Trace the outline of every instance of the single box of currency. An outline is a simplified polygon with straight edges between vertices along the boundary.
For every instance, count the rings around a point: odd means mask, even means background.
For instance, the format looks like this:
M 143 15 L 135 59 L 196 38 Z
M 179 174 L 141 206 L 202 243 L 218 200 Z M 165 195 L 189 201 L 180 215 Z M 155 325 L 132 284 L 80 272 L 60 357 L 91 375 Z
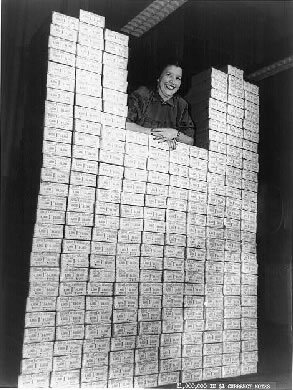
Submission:
M 138 348 L 155 347 L 159 347 L 160 341 L 160 335 L 158 334 L 155 334 L 151 335 L 138 335 L 136 338 L 136 347 Z
M 69 196 L 83 198 L 93 201 L 95 200 L 95 189 L 91 187 L 81 186 L 70 185 L 69 188 Z
M 181 345 L 176 345 L 174 346 L 161 346 L 159 349 L 160 355 L 160 359 L 181 358 Z
M 103 339 L 84 340 L 83 343 L 83 352 L 86 353 L 90 353 L 102 351 L 110 351 L 110 338 L 105 338 Z
M 175 258 L 171 258 L 165 257 L 164 260 L 164 269 L 168 269 L 172 270 L 179 271 L 183 272 L 184 270 L 184 261 L 181 259 Z
M 127 337 L 123 337 L 111 338 L 111 351 L 127 350 L 136 348 L 135 347 L 135 343 L 136 337 L 134 336 L 125 336 Z
M 183 345 L 190 344 L 201 344 L 202 342 L 202 332 L 186 332 L 182 334 L 182 343 Z
M 129 36 L 114 31 L 108 30 L 110 29 L 105 29 L 105 33 L 104 36 L 105 40 L 111 41 L 124 46 L 128 46 Z
M 230 341 L 228 342 L 240 341 L 240 330 L 236 329 L 227 329 L 223 331 L 223 341 L 226 342 Z
M 47 297 L 52 296 L 57 296 L 58 294 L 58 282 L 47 282 L 46 284 L 42 283 L 45 281 L 39 282 L 31 282 L 29 288 L 29 295 L 30 297 L 47 296 Z
M 147 295 L 140 295 L 139 298 L 139 307 L 142 308 L 161 308 L 161 296 Z
M 142 193 L 144 194 L 146 190 L 146 184 L 145 182 L 129 180 L 128 179 L 124 179 L 123 182 L 123 191 L 125 192 Z
M 106 282 L 114 282 L 115 280 L 115 274 L 114 269 L 91 269 L 90 271 L 89 280 L 93 282 L 99 282 L 97 281 Z
M 94 214 L 88 214 L 80 212 L 72 212 L 68 211 L 66 214 L 66 224 L 68 225 L 87 226 L 93 226 L 93 224 Z
M 103 16 L 98 15 L 94 13 L 89 12 L 81 9 L 80 11 L 79 18 L 80 21 L 88 24 L 91 25 L 103 28 L 105 25 L 105 17 Z
M 40 357 L 53 357 L 53 342 L 46 342 L 42 343 L 34 343 L 24 344 L 23 346 L 22 357 L 25 359 L 34 359 Z
M 68 91 L 52 88 L 48 87 L 47 89 L 46 100 L 49 101 L 71 105 L 73 105 L 74 97 L 74 93 L 70 91 Z
M 53 371 L 59 371 L 72 370 L 81 368 L 81 355 L 74 355 L 68 356 L 54 356 L 53 361 Z
M 128 58 L 128 46 L 126 45 L 122 45 L 116 42 L 110 41 L 112 40 L 105 40 L 105 52 L 119 56 L 126 58 Z
M 225 318 L 224 321 L 224 329 L 240 329 L 241 323 L 241 322 L 239 318 Z
M 31 328 L 46 327 L 50 327 L 55 325 L 55 319 L 56 313 L 54 312 L 46 312 L 43 311 L 39 312 L 27 312 L 25 315 L 25 328 Z M 29 339 L 27 337 L 25 342 L 33 342 L 28 340 Z
M 85 253 L 89 254 L 90 252 L 90 241 L 72 240 L 64 239 L 62 244 L 64 253 Z
M 112 312 L 112 308 L 110 307 L 107 312 L 103 309 L 95 310 L 85 311 L 85 315 L 84 322 L 86 324 L 90 324 L 107 323 L 111 323 Z
M 158 233 L 154 232 L 144 231 L 142 235 L 142 243 L 152 245 L 164 245 L 165 240 L 164 233 Z
M 101 124 L 99 123 L 83 120 L 77 119 L 75 121 L 75 131 L 77 132 L 84 133 L 96 136 L 100 136 L 101 130 Z
M 127 80 L 127 70 L 122 69 L 118 68 L 113 68 L 115 72 L 115 73 L 110 73 L 103 71 L 103 87 L 109 88 L 121 92 L 126 93 L 128 85 Z M 123 72 L 123 76 L 119 75 L 117 77 L 113 76 L 117 71 L 119 71 L 119 74 Z M 104 70 L 106 67 L 107 69 L 107 65 L 103 65 Z
M 113 255 L 93 254 L 91 254 L 90 257 L 90 265 L 92 268 L 111 269 L 112 269 L 114 273 L 115 268 L 115 256 Z
M 25 328 L 24 333 L 24 343 L 46 342 L 55 340 L 55 327 L 53 326 L 42 326 L 44 327 L 30 328 Z
M 167 294 L 169 295 L 163 295 L 163 301 L 162 303 L 163 307 L 183 307 L 183 296 L 181 295 L 182 296 Z
M 76 42 L 70 41 L 70 40 L 51 35 L 49 35 L 48 46 L 50 48 L 56 49 L 61 52 L 66 54 L 71 53 L 71 55 L 75 55 L 76 53 Z M 75 62 L 76 61 L 68 61 L 68 65 L 74 66 Z
M 49 46 L 48 55 L 48 60 L 56 62 L 73 67 L 75 66 L 75 55 L 71 53 L 60 50 L 50 47 Z M 56 88 L 61 87 L 60 89 L 67 89 L 73 92 L 74 88 L 74 79 L 70 81 L 63 83 L 62 77 L 57 79 L 54 76 L 49 83 L 47 81 L 47 85 L 51 85 L 51 86 Z M 58 41 L 57 46 L 62 41 L 62 47 L 64 42 L 66 42 L 66 46 L 69 50 L 73 51 L 76 50 L 76 45 L 68 41 L 60 39 L 56 37 L 49 37 L 49 45 L 50 43 L 50 38 L 54 39 L 54 45 Z M 67 43 L 71 43 L 68 45 Z
M 64 117 L 63 115 L 63 117 L 57 114 L 49 114 L 44 117 L 44 127 L 48 127 L 59 128 L 65 130 L 69 130 L 71 131 L 73 127 L 73 120 L 72 116 Z M 51 86 L 54 88 L 55 86 L 56 85 Z
M 178 322 L 183 319 L 183 309 L 181 308 L 174 308 L 164 307 L 162 310 L 162 318 L 163 320 L 172 321 L 170 320 L 178 321 Z
M 52 361 L 53 361 L 52 357 L 38 357 L 36 358 L 22 359 L 21 364 L 21 374 L 30 374 L 49 371 L 48 372 L 52 370 Z
M 119 216 L 119 205 L 114 203 L 106 202 L 104 202 L 100 200 L 97 200 L 95 206 L 95 213 L 97 214 L 101 214 L 111 216 Z
M 144 194 L 142 193 L 121 192 L 121 204 L 126 204 L 136 206 L 144 206 Z
M 204 318 L 204 312 L 203 307 L 196 308 L 192 307 L 185 307 L 184 310 L 184 320 L 196 319 L 199 320 Z
M 109 65 L 116 68 L 127 69 L 127 67 L 128 59 L 119 55 L 112 54 L 107 52 L 104 52 L 103 55 L 103 64 L 108 65 Z
M 35 237 L 33 238 L 32 247 L 32 252 L 51 252 L 60 253 L 61 251 L 61 243 L 62 239 L 58 238 L 53 239 L 47 238 Z M 41 218 L 38 218 L 39 221 L 44 222 L 44 218 L 39 217 Z M 52 219 L 55 215 L 51 213 L 49 215 Z M 56 223 L 56 219 L 54 222 Z
M 160 308 L 152 309 L 147 308 L 145 309 L 139 309 L 138 312 L 138 321 L 157 321 L 161 320 L 161 310 Z
M 77 226 L 71 225 L 72 226 L 68 225 L 70 226 L 65 226 L 65 238 L 68 239 L 74 239 L 87 240 L 91 240 L 91 227 L 81 226 L 75 227 Z
M 93 367 L 98 365 L 100 366 L 107 365 L 108 363 L 108 352 L 103 351 L 105 352 L 101 352 L 89 353 L 83 354 L 82 359 L 82 367 Z
M 110 365 L 125 364 L 130 364 L 134 363 L 134 350 L 127 350 L 123 351 L 116 351 L 110 352 Z
M 71 16 L 64 15 L 59 12 L 55 12 L 55 10 L 52 14 L 52 23 L 57 25 L 62 26 L 69 29 L 78 30 L 78 19 Z
M 71 171 L 70 176 L 70 184 L 73 185 L 78 185 L 85 186 L 96 187 L 96 175 L 88 173 L 83 172 Z
M 110 337 L 111 335 L 111 324 L 99 324 L 97 327 L 97 324 L 88 324 L 86 325 L 85 326 L 85 337 L 86 339 L 101 338 Z
M 174 371 L 176 372 L 163 372 L 159 374 L 158 379 L 158 385 L 161 386 L 179 382 L 179 376 L 180 372 L 178 371 Z
M 92 240 L 95 241 L 99 241 L 112 242 L 116 243 L 117 241 L 117 229 L 102 229 L 101 231 L 101 227 L 94 227 L 93 229 L 92 236 Z
M 70 294 L 71 289 L 72 291 L 77 290 L 77 292 L 80 290 L 84 291 L 86 285 L 85 282 L 87 281 L 88 277 L 88 272 L 87 268 L 75 267 L 66 266 L 61 268 L 60 279 L 62 281 L 68 282 L 66 283 L 61 283 L 60 286 L 60 295 L 86 295 L 82 293 L 78 294 Z M 67 293 L 64 292 L 67 291 Z
M 79 339 L 83 339 L 84 337 L 84 325 L 80 324 L 76 324 L 72 325 L 60 326 L 56 327 L 56 340 L 64 340 Z
M 163 260 L 162 258 L 152 257 L 144 257 L 143 255 L 140 259 L 140 266 L 141 270 L 147 269 L 150 270 L 162 270 L 163 268 Z
M 125 117 L 127 116 L 128 108 L 127 106 L 119 104 L 115 104 L 114 102 L 106 100 L 103 100 L 103 105 L 102 103 L 103 110 L 104 112 L 116 115 L 123 117 Z M 103 82 L 103 86 L 107 84 Z M 123 89 L 124 92 L 124 88 L 120 88 Z M 111 87 L 111 85 L 108 86 Z
M 83 310 L 75 310 L 73 311 L 59 311 L 57 312 L 56 323 L 57 326 L 67 325 L 78 324 L 83 324 L 84 322 L 85 311 Z
M 76 68 L 79 69 L 90 71 L 94 73 L 101 74 L 102 72 L 102 63 L 98 61 L 100 60 L 99 55 L 97 59 L 97 60 L 92 59 L 88 58 L 85 58 L 81 56 L 77 55 L 76 60 Z M 81 46 L 80 47 L 84 48 L 87 46 Z M 78 48 L 77 51 L 81 52 L 80 48 L 79 50 Z M 83 52 L 86 50 L 82 50 Z M 96 52 L 98 51 L 100 50 L 96 50 Z
M 24 374 L 19 375 L 18 380 L 18 387 L 23 388 L 40 388 L 45 387 L 43 388 L 49 387 L 50 378 L 50 374 L 49 372 L 43 373 L 44 372 L 40 373 Z
M 34 237 L 38 237 L 45 238 L 45 237 L 50 238 L 63 238 L 63 225 L 44 224 L 36 223 L 34 229 Z
M 184 284 L 182 283 L 164 283 L 163 286 L 163 293 L 167 295 L 179 295 L 183 296 L 184 286 Z
M 44 140 L 66 144 L 71 144 L 72 136 L 72 132 L 70 131 L 52 128 L 50 127 L 46 127 L 44 128 L 44 132 L 43 134 Z
M 56 307 L 57 311 L 70 310 L 84 310 L 85 308 L 85 300 L 83 296 L 79 296 L 73 297 L 61 296 L 63 297 L 57 297 L 57 305 Z
M 93 296 L 87 296 L 86 299 L 86 310 L 99 310 L 103 309 L 107 310 L 108 307 L 112 307 L 113 299 L 112 297 L 102 297 L 104 296 L 99 297 L 99 300 L 95 299 L 97 298 Z
M 101 122 L 103 126 L 107 126 L 115 128 L 124 129 L 125 127 L 125 119 L 126 118 L 122 117 L 108 113 L 101 112 Z
M 60 296 L 82 296 L 86 294 L 86 282 L 66 282 L 64 283 L 60 283 L 60 293 L 59 291 Z
M 105 381 L 107 380 L 108 372 L 108 364 L 104 366 L 86 367 L 82 367 L 81 371 L 80 369 L 80 374 L 81 382 L 85 382 L 101 381 Z
M 165 333 L 175 333 L 177 332 L 182 333 L 183 331 L 183 322 L 182 320 L 178 321 L 173 321 L 166 320 L 162 321 L 162 332 Z
M 201 284 L 192 283 L 188 284 L 185 284 L 184 294 L 187 296 L 190 295 L 204 295 L 204 284 Z
M 141 232 L 142 231 L 138 231 L 132 230 L 134 231 L 124 230 L 119 230 L 118 235 L 118 242 L 125 243 L 139 243 L 142 241 Z M 116 234 L 117 236 L 117 231 Z

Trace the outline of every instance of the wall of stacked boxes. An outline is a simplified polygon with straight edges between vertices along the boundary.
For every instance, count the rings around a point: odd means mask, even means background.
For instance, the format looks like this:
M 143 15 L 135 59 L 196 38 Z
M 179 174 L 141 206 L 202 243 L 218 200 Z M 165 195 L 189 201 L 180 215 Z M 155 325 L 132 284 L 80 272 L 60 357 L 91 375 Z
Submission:
M 243 80 L 243 71 L 229 65 L 220 70 L 212 68 L 193 77 L 191 90 L 187 97 L 198 124 L 197 146 L 180 145 L 173 151 L 144 134 L 126 131 L 128 39 L 126 35 L 105 29 L 105 17 L 81 10 L 79 19 L 53 12 L 48 43 L 47 94 L 45 103 L 42 162 L 38 202 L 30 262 L 29 290 L 26 307 L 23 352 L 19 380 L 19 387 L 61 387 L 67 385 L 85 387 L 149 387 L 237 376 L 257 372 L 258 351 L 257 338 L 257 279 L 256 234 L 259 102 L 258 87 Z

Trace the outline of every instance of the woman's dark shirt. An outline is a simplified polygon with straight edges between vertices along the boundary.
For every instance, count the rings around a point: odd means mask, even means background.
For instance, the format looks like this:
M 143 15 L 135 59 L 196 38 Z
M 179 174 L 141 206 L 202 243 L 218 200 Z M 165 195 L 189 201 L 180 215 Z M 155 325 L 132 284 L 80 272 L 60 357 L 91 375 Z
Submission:
M 128 112 L 127 121 L 135 123 L 143 127 L 154 128 L 172 128 L 176 129 L 190 137 L 194 138 L 194 133 L 195 129 L 191 118 L 188 112 L 188 104 L 184 99 L 177 95 L 175 95 L 165 102 L 163 102 L 158 92 L 142 86 L 140 87 L 131 94 L 128 99 Z

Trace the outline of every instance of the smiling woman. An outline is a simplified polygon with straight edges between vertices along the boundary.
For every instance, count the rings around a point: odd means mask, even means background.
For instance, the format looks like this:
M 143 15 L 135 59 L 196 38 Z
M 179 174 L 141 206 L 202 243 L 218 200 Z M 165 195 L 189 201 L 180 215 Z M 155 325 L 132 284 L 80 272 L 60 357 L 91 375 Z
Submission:
M 181 85 L 182 73 L 182 66 L 177 62 L 170 62 L 163 67 L 157 80 L 157 84 L 156 88 L 140 87 L 129 96 L 128 107 L 128 114 L 126 128 L 133 131 L 146 133 L 153 136 L 153 138 L 161 142 L 167 142 L 171 150 L 175 149 L 178 141 L 191 145 L 194 143 L 194 125 L 188 112 L 188 105 L 186 101 L 177 94 Z

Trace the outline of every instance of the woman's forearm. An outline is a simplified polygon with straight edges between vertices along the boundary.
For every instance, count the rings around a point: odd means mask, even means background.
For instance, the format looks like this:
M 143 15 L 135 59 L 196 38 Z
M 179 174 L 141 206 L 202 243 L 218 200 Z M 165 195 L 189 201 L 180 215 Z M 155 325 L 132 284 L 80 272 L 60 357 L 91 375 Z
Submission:
M 135 131 L 135 132 L 144 133 L 148 135 L 151 135 L 151 128 L 144 127 L 132 122 L 126 122 L 126 130 Z
M 161 133 L 163 131 L 169 131 L 172 129 L 166 128 L 167 129 L 163 128 L 154 129 L 146 127 L 144 127 L 132 122 L 126 122 L 126 129 L 132 131 L 143 133 L 144 133 L 150 136 L 152 131 L 156 131 Z M 193 137 L 188 136 L 183 133 L 179 133 L 178 141 L 189 145 L 193 145 L 194 141 Z M 164 138 L 164 134 L 162 135 L 163 137 L 161 138 Z
M 194 143 L 194 139 L 192 137 L 185 135 L 186 134 L 180 132 L 179 134 L 178 141 L 182 143 L 188 144 L 189 145 L 193 145 Z

